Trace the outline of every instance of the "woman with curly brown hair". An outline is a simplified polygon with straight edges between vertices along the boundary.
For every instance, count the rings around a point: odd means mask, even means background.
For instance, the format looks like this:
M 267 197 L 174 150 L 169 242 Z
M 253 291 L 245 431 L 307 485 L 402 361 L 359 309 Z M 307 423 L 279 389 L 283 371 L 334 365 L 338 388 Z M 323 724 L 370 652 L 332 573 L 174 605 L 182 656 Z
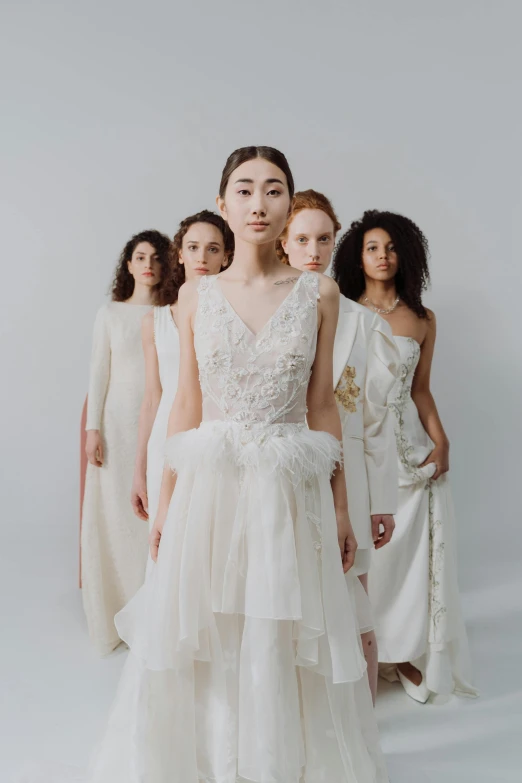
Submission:
M 361 220 L 353 222 L 340 241 L 334 257 L 333 274 L 343 294 L 377 313 L 389 323 L 401 355 L 400 374 L 388 402 L 394 416 L 399 470 L 399 504 L 394 535 L 389 545 L 374 552 L 369 584 L 370 597 L 375 611 L 379 656 L 382 674 L 388 679 L 399 679 L 408 695 L 424 704 L 432 693 L 477 695 L 472 686 L 465 628 L 461 614 L 457 581 L 454 521 L 449 482 L 449 444 L 430 390 L 430 375 L 436 335 L 435 314 L 423 306 L 422 293 L 429 283 L 428 244 L 423 233 L 413 221 L 401 215 L 373 210 L 365 212 Z
M 101 655 L 109 653 L 121 643 L 113 621 L 115 615 L 134 594 L 143 582 L 147 553 L 148 529 L 133 516 L 128 500 L 132 482 L 139 410 L 144 390 L 144 368 L 140 337 L 142 319 L 156 301 L 161 301 L 163 287 L 171 280 L 170 239 L 158 231 L 148 230 L 133 236 L 123 248 L 116 271 L 112 291 L 112 301 L 99 309 L 95 322 L 90 373 L 86 428 L 87 432 L 86 449 L 88 460 L 82 519 L 81 552 L 83 601 L 91 640 Z
M 180 350 L 177 322 L 178 296 L 179 288 L 185 281 L 217 274 L 230 263 L 233 252 L 233 235 L 228 231 L 224 220 L 214 212 L 204 210 L 183 220 L 173 240 L 171 252 L 172 271 L 169 283 L 162 288 L 156 307 L 144 317 L 142 325 L 142 340 L 145 359 L 145 392 L 141 408 L 138 432 L 138 444 L 131 500 L 136 515 L 143 520 L 155 520 L 164 465 L 164 449 L 169 415 L 178 385 Z

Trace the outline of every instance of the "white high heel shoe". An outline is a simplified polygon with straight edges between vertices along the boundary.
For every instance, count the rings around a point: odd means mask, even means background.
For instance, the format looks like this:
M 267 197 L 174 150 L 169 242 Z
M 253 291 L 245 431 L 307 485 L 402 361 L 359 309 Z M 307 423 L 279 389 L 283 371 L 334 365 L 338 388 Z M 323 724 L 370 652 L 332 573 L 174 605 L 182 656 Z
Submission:
M 421 683 L 421 684 L 417 686 L 397 669 L 397 673 L 400 681 L 407 695 L 419 703 L 425 704 L 428 700 L 430 696 L 430 692 L 425 683 L 424 678 Z

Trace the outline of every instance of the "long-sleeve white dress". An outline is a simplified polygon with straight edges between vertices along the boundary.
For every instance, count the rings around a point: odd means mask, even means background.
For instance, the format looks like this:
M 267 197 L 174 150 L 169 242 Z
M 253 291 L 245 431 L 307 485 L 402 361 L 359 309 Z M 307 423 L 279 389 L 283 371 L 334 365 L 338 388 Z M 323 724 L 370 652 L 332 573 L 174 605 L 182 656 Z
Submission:
M 148 551 L 148 525 L 134 515 L 130 499 L 136 449 L 139 412 L 144 390 L 144 362 L 141 341 L 141 322 L 150 307 L 111 301 L 99 309 L 95 322 L 91 363 L 86 430 L 99 429 L 103 440 L 104 458 L 102 468 L 88 464 L 83 509 L 82 532 L 82 591 L 90 638 L 101 655 L 110 653 L 121 641 L 114 624 L 114 616 L 132 598 L 143 582 Z

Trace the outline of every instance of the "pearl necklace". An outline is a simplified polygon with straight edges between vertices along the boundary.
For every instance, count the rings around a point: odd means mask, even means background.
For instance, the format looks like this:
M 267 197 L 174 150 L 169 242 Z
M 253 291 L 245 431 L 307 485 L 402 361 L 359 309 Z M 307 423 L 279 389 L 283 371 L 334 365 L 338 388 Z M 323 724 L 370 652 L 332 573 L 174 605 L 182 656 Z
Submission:
M 395 310 L 398 305 L 400 301 L 400 296 L 398 296 L 390 308 L 384 309 L 378 307 L 365 296 L 363 302 L 368 304 L 373 311 L 381 315 L 387 315 L 391 313 Z

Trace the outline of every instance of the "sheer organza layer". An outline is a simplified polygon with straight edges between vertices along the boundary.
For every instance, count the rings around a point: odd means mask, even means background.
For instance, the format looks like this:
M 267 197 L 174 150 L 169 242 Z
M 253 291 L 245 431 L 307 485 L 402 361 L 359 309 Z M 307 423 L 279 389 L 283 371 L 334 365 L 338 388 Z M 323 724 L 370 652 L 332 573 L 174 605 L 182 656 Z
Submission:
M 263 783 L 369 782 L 387 780 L 382 762 L 359 636 L 359 624 L 357 601 L 368 601 L 356 576 L 345 580 L 340 562 L 334 510 L 329 477 L 340 455 L 338 441 L 324 433 L 311 432 L 300 425 L 277 425 L 252 432 L 230 423 L 214 422 L 172 438 L 167 445 L 168 460 L 177 473 L 177 483 L 162 538 L 158 560 L 137 596 L 116 618 L 118 630 L 131 649 L 109 727 L 92 779 L 93 783 L 135 782 L 173 783 L 235 783 L 242 780 Z

